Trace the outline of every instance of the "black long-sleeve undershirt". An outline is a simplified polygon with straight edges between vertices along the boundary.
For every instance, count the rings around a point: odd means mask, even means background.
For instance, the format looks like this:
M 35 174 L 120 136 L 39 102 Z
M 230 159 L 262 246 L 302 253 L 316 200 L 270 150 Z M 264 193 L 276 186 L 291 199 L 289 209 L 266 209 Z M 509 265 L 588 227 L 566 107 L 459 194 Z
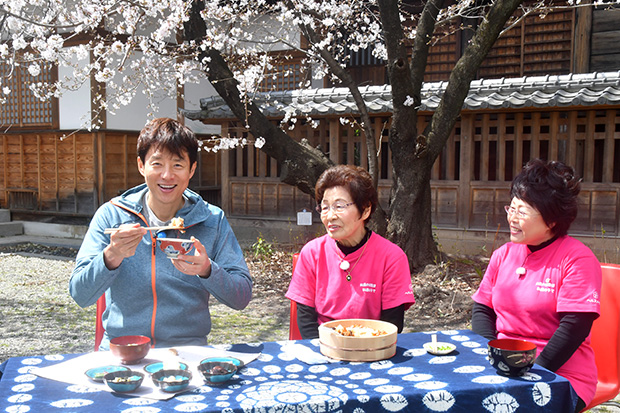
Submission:
M 534 362 L 554 372 L 558 370 L 574 353 L 588 336 L 590 332 L 593 322 L 598 316 L 596 313 L 583 312 L 563 312 L 559 314 L 560 318 L 560 322 L 558 327 L 542 351 Z M 496 323 L 496 314 L 493 309 L 485 305 L 478 303 L 474 303 L 472 314 L 472 331 L 490 340 L 497 338 Z

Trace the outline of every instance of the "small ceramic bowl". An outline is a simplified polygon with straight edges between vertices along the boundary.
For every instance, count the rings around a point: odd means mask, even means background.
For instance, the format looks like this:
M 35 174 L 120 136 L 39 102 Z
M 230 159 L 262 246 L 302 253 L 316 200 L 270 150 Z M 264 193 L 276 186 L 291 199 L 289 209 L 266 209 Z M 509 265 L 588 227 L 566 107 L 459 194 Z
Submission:
M 199 364 L 198 369 L 207 384 L 217 385 L 222 384 L 230 379 L 237 371 L 237 366 L 230 362 L 206 362 Z
M 452 343 L 442 342 L 429 342 L 423 344 L 424 349 L 429 353 L 435 355 L 445 355 L 449 354 L 456 349 L 456 345 Z
M 188 370 L 175 369 L 167 370 L 162 369 L 156 372 L 151 375 L 154 384 L 164 392 L 177 392 L 187 388 L 192 378 L 192 373 Z
M 244 362 L 239 359 L 233 357 L 223 356 L 221 357 L 209 357 L 204 359 L 200 361 L 200 364 L 202 364 L 210 362 L 226 362 L 234 364 L 237 368 L 237 370 L 244 366 Z
M 119 371 L 126 371 L 130 368 L 122 366 L 109 365 L 107 366 L 102 366 L 89 369 L 85 373 L 90 379 L 96 382 L 103 382 L 103 377 L 108 373 Z
M 188 370 L 188 364 L 181 362 L 154 362 L 144 366 L 144 370 L 149 374 L 153 374 L 161 370 L 166 369 L 168 370 L 173 369 Z
M 113 391 L 123 393 L 135 391 L 141 386 L 144 378 L 144 374 L 140 372 L 129 370 L 117 371 L 108 373 L 104 375 L 103 380 Z
M 186 254 L 191 251 L 194 245 L 194 241 L 190 239 L 172 238 L 157 238 L 157 241 L 161 250 L 166 254 L 168 258 L 175 259 L 177 258 L 179 254 Z
M 124 336 L 112 338 L 109 345 L 111 353 L 120 359 L 122 364 L 135 364 L 142 360 L 149 352 L 151 345 L 151 340 L 149 337 L 137 335 L 133 335 L 129 336 Z
M 524 374 L 530 370 L 534 363 L 537 349 L 536 344 L 525 340 L 511 339 L 496 339 L 488 342 L 488 357 L 490 362 L 499 374 L 507 376 L 519 376 Z

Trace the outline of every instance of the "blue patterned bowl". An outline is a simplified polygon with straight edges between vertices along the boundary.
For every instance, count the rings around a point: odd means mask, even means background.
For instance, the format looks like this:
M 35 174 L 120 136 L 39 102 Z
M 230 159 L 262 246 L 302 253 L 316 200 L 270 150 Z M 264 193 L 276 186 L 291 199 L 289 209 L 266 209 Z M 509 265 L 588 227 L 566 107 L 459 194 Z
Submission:
M 223 383 L 229 380 L 237 371 L 237 366 L 230 362 L 206 362 L 199 364 L 198 369 L 207 384 L 213 384 L 218 385 Z
M 151 377 L 155 385 L 165 392 L 176 392 L 181 391 L 187 388 L 192 378 L 192 374 L 190 370 L 173 369 L 160 370 L 152 374 Z
M 140 372 L 129 370 L 117 371 L 108 373 L 104 375 L 103 380 L 113 391 L 123 393 L 135 391 L 141 386 L 144 378 L 144 374 Z

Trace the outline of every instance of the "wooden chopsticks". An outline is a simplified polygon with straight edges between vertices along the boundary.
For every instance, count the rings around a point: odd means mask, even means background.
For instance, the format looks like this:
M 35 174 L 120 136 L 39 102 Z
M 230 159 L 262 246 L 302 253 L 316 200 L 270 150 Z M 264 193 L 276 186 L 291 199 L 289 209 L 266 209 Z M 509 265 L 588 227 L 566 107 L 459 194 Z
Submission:
M 183 230 L 185 229 L 181 227 L 167 226 L 155 226 L 151 227 L 142 227 L 148 230 L 166 230 L 170 229 Z M 107 228 L 104 230 L 104 234 L 111 234 L 116 232 L 120 230 L 120 228 Z

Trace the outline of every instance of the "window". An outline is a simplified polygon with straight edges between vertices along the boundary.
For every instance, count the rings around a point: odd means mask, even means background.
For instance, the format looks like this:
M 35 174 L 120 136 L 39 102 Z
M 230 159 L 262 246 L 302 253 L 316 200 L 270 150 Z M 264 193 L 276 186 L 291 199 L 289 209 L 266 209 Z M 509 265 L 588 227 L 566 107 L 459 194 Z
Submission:
M 28 86 L 37 82 L 52 83 L 56 77 L 56 70 L 50 65 L 42 65 L 41 72 L 38 76 L 34 77 L 23 67 L 12 67 L 4 62 L 0 64 L 0 77 L 2 80 L 2 87 L 7 87 L 10 91 L 9 95 L 4 95 L 6 98 L 6 102 L 0 106 L 0 121 L 3 126 L 22 127 L 52 127 L 56 124 L 57 114 L 55 102 L 51 100 L 42 101 L 36 97 L 34 93 Z

